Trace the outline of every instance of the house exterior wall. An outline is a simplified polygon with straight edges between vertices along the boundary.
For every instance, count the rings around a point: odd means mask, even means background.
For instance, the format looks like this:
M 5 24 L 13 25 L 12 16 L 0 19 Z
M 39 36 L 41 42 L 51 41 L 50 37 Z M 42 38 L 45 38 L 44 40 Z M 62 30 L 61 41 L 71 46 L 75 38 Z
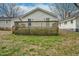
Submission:
M 11 29 L 14 24 L 14 21 L 18 21 L 20 19 L 17 18 L 13 18 L 15 19 L 0 19 L 0 28 L 7 28 Z
M 4 19 L 2 19 L 1 17 L 0 22 L 0 28 L 11 28 L 11 20 L 9 19 L 4 18 L 6 19 L 2 18 Z
M 0 27 L 2 28 L 3 26 L 3 28 L 7 27 L 11 27 L 11 21 L 0 21 Z
M 59 29 L 63 29 L 68 30 L 76 31 L 76 19 L 75 21 L 74 19 L 72 24 L 70 19 L 69 22 L 68 20 L 66 24 L 65 21 L 61 22 L 60 21 L 59 28 Z
M 30 14 L 30 15 L 27 16 L 22 19 L 24 21 L 28 21 L 28 19 L 31 19 L 31 21 L 46 21 L 46 18 L 49 18 L 49 21 L 57 21 L 57 19 L 52 16 L 48 14 L 38 10 L 38 11 L 35 12 Z M 33 23 L 30 25 L 35 26 L 42 26 L 40 24 L 42 23 Z M 47 22 L 43 23 L 43 27 L 46 27 L 46 23 Z M 49 26 L 52 26 L 52 23 L 50 23 Z
M 28 19 L 31 19 L 33 21 L 45 21 L 47 19 L 45 18 L 50 18 L 50 20 L 56 20 L 54 21 L 58 20 L 53 17 L 54 16 L 48 15 L 48 14 L 41 11 L 37 11 L 23 18 L 23 21 L 28 21 Z
M 58 20 L 51 15 L 49 15 L 49 14 L 39 10 L 36 11 L 30 14 L 29 15 L 22 18 L 22 21 L 28 21 L 28 19 L 31 19 L 31 21 L 46 21 L 46 18 L 49 18 L 49 21 L 56 21 Z M 4 18 L 3 21 L 0 21 L 0 27 L 7 28 L 5 27 L 11 28 L 15 25 L 14 22 L 16 21 L 20 21 L 19 18 L 14 18 L 10 19 L 5 19 L 7 20 L 11 20 L 7 22 L 9 23 L 5 23 L 8 21 L 4 21 Z M 40 23 L 33 23 L 30 25 L 35 26 L 40 26 L 42 24 Z M 43 27 L 47 26 L 46 25 L 46 23 L 42 23 L 44 24 Z M 51 27 L 53 23 L 50 23 L 49 26 Z M 28 27 L 28 24 L 27 25 Z
M 19 18 L 15 18 L 11 20 L 11 26 L 12 28 L 15 24 L 13 23 L 16 21 L 20 21 Z
M 20 25 L 18 26 L 23 25 L 26 27 L 30 27 L 29 26 L 32 28 L 36 27 L 39 28 L 52 28 L 52 29 L 56 27 L 58 27 L 58 22 L 53 22 L 55 21 L 51 22 L 53 21 L 49 22 L 46 22 L 42 21 L 44 22 L 39 21 L 31 22 L 31 24 L 30 26 L 28 21 L 19 22 L 17 21 L 17 23 Z M 15 22 L 15 23 L 16 23 L 16 22 Z

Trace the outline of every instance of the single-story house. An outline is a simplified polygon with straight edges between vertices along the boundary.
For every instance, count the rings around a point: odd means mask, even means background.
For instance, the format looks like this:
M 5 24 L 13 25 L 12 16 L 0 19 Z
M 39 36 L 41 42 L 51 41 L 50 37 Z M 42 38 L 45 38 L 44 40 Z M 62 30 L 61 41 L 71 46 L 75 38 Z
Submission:
M 25 14 L 19 17 L 14 17 L 16 18 L 10 17 L 0 17 L 0 28 L 10 28 L 11 30 L 12 26 L 14 26 L 14 22 L 17 21 L 21 21 L 19 20 L 24 21 L 58 21 L 56 17 L 57 16 L 55 16 L 49 11 L 45 10 L 41 8 L 37 8 L 33 9 Z M 39 23 L 36 23 L 35 26 L 39 25 Z M 32 25 L 34 24 L 29 24 Z M 51 23 L 50 26 L 52 25 Z M 27 25 L 28 25 L 28 24 L 27 23 Z
M 70 31 L 74 31 L 78 32 L 79 30 L 79 17 L 71 17 L 73 18 L 64 19 L 66 20 L 61 20 L 59 23 L 59 29 L 69 30 Z
M 6 29 L 11 30 L 13 25 L 14 25 L 14 21 L 19 20 L 19 18 L 7 17 L 0 17 L 0 29 L 3 29 L 1 30 Z

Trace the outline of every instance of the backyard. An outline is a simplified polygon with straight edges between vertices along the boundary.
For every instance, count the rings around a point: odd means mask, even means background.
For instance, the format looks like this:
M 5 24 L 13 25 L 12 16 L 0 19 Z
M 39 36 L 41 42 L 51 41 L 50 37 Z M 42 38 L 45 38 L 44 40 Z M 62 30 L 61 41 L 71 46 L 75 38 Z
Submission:
M 0 31 L 0 55 L 3 56 L 3 55 L 6 56 L 4 55 L 15 56 L 25 56 L 23 55 L 28 56 L 55 56 L 59 55 L 57 56 L 62 55 L 69 55 L 67 56 L 72 55 L 79 55 L 79 33 L 77 32 L 68 32 L 70 33 L 63 31 L 65 32 L 60 32 L 60 34 L 56 36 L 36 36 L 30 35 L 32 36 L 28 35 L 19 35 L 11 34 L 11 31 Z

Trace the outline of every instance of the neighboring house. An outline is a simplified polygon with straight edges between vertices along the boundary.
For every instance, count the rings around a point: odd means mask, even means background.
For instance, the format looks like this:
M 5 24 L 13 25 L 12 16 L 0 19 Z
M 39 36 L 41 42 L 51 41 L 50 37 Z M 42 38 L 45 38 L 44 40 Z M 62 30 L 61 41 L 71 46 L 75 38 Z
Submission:
M 70 31 L 74 31 L 78 32 L 79 30 L 79 17 L 73 17 L 73 18 L 62 20 L 59 22 L 59 29 L 70 30 Z
M 7 17 L 0 17 L 0 29 L 9 29 L 10 30 L 14 24 L 14 21 L 19 20 L 19 18 Z
M 36 8 L 26 13 L 25 15 L 21 16 L 20 15 L 20 20 L 19 17 L 15 18 L 9 17 L 1 17 L 0 20 L 0 28 L 3 28 L 1 27 L 6 28 L 12 28 L 13 25 L 14 27 L 14 22 L 17 21 L 21 21 L 19 20 L 23 21 L 58 21 L 56 17 L 50 12 L 46 10 L 40 8 Z M 34 25 L 40 25 L 38 23 Z M 30 25 L 31 25 L 31 24 L 30 23 Z M 32 25 L 33 25 L 33 24 L 32 23 Z M 51 23 L 51 25 L 52 25 L 52 24 Z

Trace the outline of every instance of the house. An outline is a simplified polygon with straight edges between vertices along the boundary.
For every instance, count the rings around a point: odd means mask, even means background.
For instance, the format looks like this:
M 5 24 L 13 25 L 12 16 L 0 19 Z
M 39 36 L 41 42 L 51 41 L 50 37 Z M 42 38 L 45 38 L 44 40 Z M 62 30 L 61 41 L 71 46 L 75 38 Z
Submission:
M 15 18 L 11 17 L 0 17 L 0 28 L 12 28 L 13 25 L 14 27 L 14 22 L 16 21 L 20 21 L 20 19 L 18 18 L 21 18 L 21 21 L 59 21 L 55 18 L 57 17 L 55 16 L 50 12 L 46 10 L 40 8 L 37 8 L 33 9 L 25 14 L 19 17 L 16 17 Z M 34 25 L 40 25 L 38 23 Z M 32 23 L 32 25 L 33 25 L 33 24 Z
M 55 18 L 57 17 L 55 16 L 49 11 L 45 10 L 41 8 L 36 8 L 34 9 L 33 9 L 24 15 L 22 17 L 23 22 L 24 21 L 28 21 L 28 19 L 31 19 L 31 21 L 46 21 L 44 20 L 49 19 L 51 21 L 59 21 Z
M 12 26 L 14 25 L 14 21 L 16 21 L 16 19 L 19 20 L 19 18 L 7 17 L 0 17 L 0 29 L 3 29 L 1 30 L 6 29 L 11 30 Z
M 49 11 L 45 10 L 41 8 L 36 8 L 34 9 L 33 9 L 25 14 L 19 17 L 14 17 L 16 18 L 10 17 L 1 17 L 0 20 L 0 28 L 10 28 L 11 29 L 13 25 L 14 27 L 14 22 L 22 20 L 20 21 L 30 21 L 28 22 L 35 21 L 58 21 L 56 17 L 57 16 L 55 16 Z M 30 23 L 30 25 L 34 25 L 35 26 L 39 25 L 39 23 L 33 24 Z M 52 25 L 51 23 L 50 26 Z M 28 25 L 28 24 L 27 23 L 27 25 Z
M 73 18 L 64 19 L 66 20 L 61 20 L 59 23 L 59 29 L 67 30 L 71 31 L 75 31 L 78 32 L 79 30 L 79 17 L 71 17 Z

